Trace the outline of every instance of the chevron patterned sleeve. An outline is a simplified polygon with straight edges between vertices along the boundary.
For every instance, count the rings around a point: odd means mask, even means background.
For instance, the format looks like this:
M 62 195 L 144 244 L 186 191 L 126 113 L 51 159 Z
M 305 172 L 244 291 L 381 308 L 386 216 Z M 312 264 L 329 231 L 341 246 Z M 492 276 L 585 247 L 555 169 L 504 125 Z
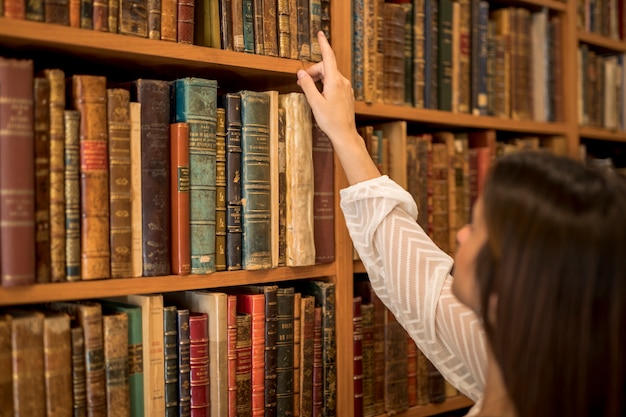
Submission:
M 341 206 L 351 238 L 368 274 L 373 289 L 383 302 L 393 313 L 424 353 L 437 367 L 444 377 L 464 394 L 475 401 L 482 397 L 487 360 L 485 349 L 485 337 L 480 320 L 474 312 L 458 301 L 451 291 L 452 277 L 450 273 L 453 261 L 450 256 L 438 248 L 417 223 L 417 207 L 411 195 L 385 175 L 341 189 Z

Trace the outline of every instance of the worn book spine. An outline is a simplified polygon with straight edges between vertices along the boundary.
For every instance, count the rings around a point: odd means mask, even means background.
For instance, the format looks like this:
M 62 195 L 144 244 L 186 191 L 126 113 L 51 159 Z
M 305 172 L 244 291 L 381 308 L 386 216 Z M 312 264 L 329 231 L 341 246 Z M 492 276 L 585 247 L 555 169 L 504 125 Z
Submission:
M 294 412 L 294 304 L 295 292 L 294 287 L 279 287 L 277 290 L 277 313 L 276 362 L 276 405 L 277 415 L 286 416 L 291 416 Z
M 109 13 L 108 0 L 92 0 L 92 20 L 93 30 L 100 31 L 108 32 L 108 19 Z
M 26 20 L 42 22 L 45 20 L 44 11 L 44 0 L 35 0 L 26 2 Z
M 143 257 L 142 208 L 142 169 L 141 160 L 142 156 L 141 147 L 141 103 L 134 101 L 129 102 L 130 126 L 130 147 L 131 169 L 130 174 L 131 208 L 131 219 L 135 220 L 131 223 L 131 249 L 132 253 L 131 258 L 131 277 L 141 277 L 143 273 Z
M 69 0 L 69 6 L 68 4 L 69 14 L 69 26 L 75 28 L 80 28 L 80 0 Z
M 408 406 L 412 407 L 417 405 L 417 347 L 415 342 L 407 333 L 407 384 Z
M 245 313 L 237 313 L 237 320 L 236 363 L 236 382 L 237 386 L 236 413 L 237 416 L 252 416 L 252 387 L 251 383 L 252 379 L 252 365 L 251 314 Z
M 240 52 L 244 51 L 244 37 L 243 14 L 243 4 L 242 0 L 231 0 L 231 14 L 233 37 L 233 51 Z
M 114 33 L 118 33 L 119 29 L 119 0 L 108 0 L 108 6 L 109 10 L 108 19 L 108 26 L 109 32 Z
M 453 4 L 452 0 L 439 0 L 438 26 L 438 66 L 440 70 L 438 74 L 438 106 L 439 110 L 458 112 L 458 108 L 453 105 L 453 95 L 458 96 L 460 87 L 458 80 L 453 83 L 453 77 L 458 76 L 453 70 L 453 66 L 458 68 L 460 57 L 453 53 L 453 45 L 461 46 L 463 42 L 467 42 L 467 39 L 453 39 L 453 37 L 458 35 L 453 29 Z M 460 48 L 456 47 L 454 50 L 457 54 Z M 454 100 L 455 105 L 458 100 Z
M 260 55 L 264 55 L 264 16 L 263 12 L 264 6 L 264 0 L 252 0 L 253 23 L 254 41 L 254 53 Z
M 374 411 L 374 348 L 373 331 L 374 307 L 372 303 L 362 301 L 361 308 L 363 334 L 362 343 L 363 386 L 363 417 L 372 417 L 376 415 Z
M 177 335 L 178 331 L 177 318 L 177 308 L 174 304 L 163 307 L 164 331 L 163 337 L 164 339 L 164 357 L 165 399 L 165 417 L 178 417 L 179 395 L 178 391 L 179 385 L 178 376 L 179 378 L 178 363 L 178 340 Z
M 277 16 L 277 0 L 263 0 L 263 42 L 263 54 L 270 56 L 278 56 L 278 32 L 277 27 L 278 23 Z
M 278 215 L 278 266 L 286 266 L 286 240 L 287 228 L 286 207 L 287 203 L 286 198 L 286 110 L 282 108 L 278 108 L 278 156 L 277 160 L 278 170 L 278 205 L 277 209 Z
M 313 122 L 312 146 L 314 173 L 314 196 L 313 207 L 314 225 L 315 263 L 319 264 L 324 263 L 334 262 L 335 258 L 335 251 L 334 228 L 335 218 L 334 185 L 334 154 L 331 142 L 327 135 L 320 129 L 316 122 Z
M 311 21 L 310 16 L 310 0 L 294 0 L 296 7 L 296 19 L 297 23 L 296 27 L 297 51 L 297 59 L 311 60 L 311 38 L 312 34 L 310 25 Z
M 244 269 L 253 270 L 271 268 L 270 197 L 269 118 L 269 98 L 266 93 L 251 91 L 241 91 L 242 133 L 242 231 L 242 265 Z
M 93 30 L 93 0 L 79 0 L 80 8 L 79 7 L 80 24 L 80 28 L 84 29 Z
M 299 291 L 294 293 L 293 304 L 293 373 L 293 417 L 300 417 L 300 394 L 301 362 L 302 324 L 301 303 L 302 295 Z
M 36 283 L 42 283 L 51 282 L 50 267 L 50 154 L 49 140 L 50 120 L 49 104 L 50 96 L 50 82 L 46 77 L 36 76 L 34 80 L 34 128 L 35 172 L 35 226 L 36 232 L 35 236 L 36 246 L 35 258 L 36 262 Z
M 227 366 L 228 406 L 227 417 L 236 417 L 237 415 L 237 373 L 237 307 L 236 303 L 237 299 L 236 295 L 232 294 L 228 294 L 226 303 L 227 337 Z
M 289 53 L 288 57 L 292 59 L 298 59 L 298 29 L 298 25 L 297 0 L 287 0 L 288 4 L 289 12 L 289 39 Z
M 147 25 L 148 37 L 149 39 L 160 40 L 161 36 L 161 4 L 162 0 L 147 0 Z
M 363 368 L 363 349 L 362 351 L 363 333 L 361 306 L 362 300 L 360 296 L 353 297 L 352 310 L 353 334 L 353 387 L 354 397 L 353 404 L 355 415 L 362 416 L 364 411 L 363 386 L 364 369 Z
M 330 44 L 332 45 L 331 30 L 331 20 L 330 22 L 331 16 L 331 0 L 320 0 L 320 28 L 324 33 Z
M 186 275 L 191 272 L 190 237 L 189 231 L 190 225 L 189 215 L 190 211 L 189 162 L 189 125 L 183 122 L 170 124 L 170 179 L 171 207 L 172 273 L 179 275 Z
M 309 18 L 310 38 L 310 42 L 311 62 L 318 62 L 322 60 L 320 46 L 317 38 L 317 34 L 321 29 L 321 0 L 309 0 Z
M 391 3 L 384 3 L 383 41 L 384 45 L 383 50 L 383 103 L 400 105 L 404 104 L 404 89 L 405 73 L 404 60 L 405 16 L 406 12 L 402 5 Z
M 226 214 L 227 210 L 226 197 L 226 185 L 227 181 L 226 170 L 226 121 L 225 108 L 218 106 L 216 116 L 216 161 L 215 165 L 216 169 L 215 182 L 216 187 L 215 204 L 215 221 L 216 225 L 215 232 L 215 267 L 216 271 L 222 271 L 226 270 L 226 253 L 227 249 L 226 242 L 227 227 L 226 226 Z
M 210 400 L 209 349 L 208 322 L 207 313 L 190 312 L 190 379 L 191 401 L 191 417 L 210 415 Z
M 322 318 L 323 315 L 321 306 L 315 306 L 314 310 L 313 339 L 312 372 L 311 399 L 311 416 L 324 416 L 324 401 L 323 364 L 323 341 Z
M 36 281 L 35 264 L 35 195 L 34 172 L 35 162 L 33 126 L 33 61 L 0 58 L 0 83 L 3 87 L 0 93 L 0 192 L 3 196 L 0 203 L 0 281 L 2 286 L 11 286 L 32 284 Z
M 161 0 L 161 35 L 160 40 L 173 42 L 177 42 L 177 12 L 178 4 L 177 0 Z
M 195 0 L 179 0 L 177 4 L 177 43 L 193 44 L 194 37 L 195 15 Z
M 169 275 L 171 271 L 171 261 L 169 236 L 170 220 L 169 177 L 169 135 L 170 105 L 169 82 L 162 80 L 139 79 L 133 82 L 133 88 L 131 92 L 131 100 L 141 103 L 141 182 L 143 262 L 143 276 L 156 276 Z
M 107 92 L 107 111 L 109 163 L 110 230 L 111 272 L 111 278 L 120 278 L 132 276 L 132 248 L 131 175 L 130 135 L 131 131 L 130 110 L 130 94 L 128 90 L 120 88 L 109 88 Z
M 226 226 L 227 230 L 226 239 L 226 264 L 227 270 L 237 270 L 242 268 L 242 244 L 241 193 L 241 158 L 242 154 L 241 141 L 241 98 L 239 94 L 235 93 L 227 93 L 224 98 L 226 122 L 226 203 Z
M 277 14 L 277 30 L 278 52 L 278 57 L 290 58 L 290 50 L 291 46 L 290 43 L 291 39 L 290 18 L 289 0 L 277 0 L 276 10 Z
M 70 321 L 70 316 L 64 313 L 45 312 L 43 336 L 46 402 L 47 416 L 51 417 L 72 416 L 72 371 Z
M 231 0 L 219 0 L 220 26 L 220 30 L 221 48 L 225 50 L 233 50 L 233 30 L 232 9 Z
M 238 313 L 249 314 L 251 322 L 250 326 L 251 354 L 250 358 L 251 378 L 250 386 L 251 398 L 251 416 L 256 417 L 261 417 L 265 415 L 265 364 L 264 360 L 265 340 L 265 298 L 264 294 L 237 294 L 237 307 Z
M 110 234 L 109 213 L 109 186 L 107 116 L 106 78 L 101 76 L 75 75 L 72 78 L 72 95 L 74 108 L 80 112 L 80 170 L 81 232 L 81 280 L 88 280 L 110 278 L 110 249 L 109 238 Z
M 270 175 L 269 179 L 270 183 L 270 221 L 271 245 L 270 249 L 271 257 L 271 266 L 276 268 L 279 264 L 279 163 L 280 165 L 279 156 L 279 93 L 277 90 L 268 90 L 264 92 L 269 96 L 268 108 L 269 112 L 269 146 L 270 168 Z
M 0 316 L 0 366 L 5 370 L 12 369 L 12 333 L 11 329 L 12 325 L 10 315 L 3 313 Z M 6 415 L 13 416 L 14 411 L 13 396 L 13 385 L 12 372 L 6 372 L 0 373 L 0 407 Z
M 130 416 L 130 404 L 128 354 L 128 316 L 122 312 L 117 312 L 102 315 L 102 330 L 104 341 L 104 364 L 106 379 L 106 396 L 108 416 L 115 416 L 126 417 Z
M 385 390 L 384 399 L 386 412 L 397 413 L 404 411 L 408 408 L 407 362 L 406 341 L 406 333 L 389 308 L 385 313 L 385 371 L 384 375 L 385 381 Z
M 86 385 L 86 378 L 85 373 L 86 365 L 85 361 L 84 334 L 82 326 L 76 320 L 72 319 L 70 331 L 71 335 L 72 353 L 72 381 L 73 413 L 73 417 L 87 417 Z
M 190 369 L 190 345 L 189 310 L 185 308 L 179 308 L 177 311 L 177 321 L 178 331 L 177 335 L 178 351 L 178 397 L 178 411 L 179 417 L 190 417 L 191 413 Z
M 200 78 L 184 78 L 174 81 L 175 103 L 175 122 L 188 122 L 189 129 L 190 202 L 190 236 L 191 274 L 204 274 L 215 272 L 215 250 L 216 164 L 217 89 L 217 81 Z
M 300 387 L 300 401 L 298 405 L 300 409 L 300 417 L 309 417 L 313 416 L 313 404 L 314 360 L 315 356 L 314 351 L 315 333 L 314 335 L 315 305 L 315 301 L 314 297 L 310 295 L 302 294 L 300 305 L 295 307 L 300 310 L 301 322 L 300 362 L 300 378 L 297 382 Z
M 243 35 L 243 51 L 250 53 L 255 53 L 255 38 L 254 15 L 253 0 L 242 0 L 242 7 L 243 11 L 242 15 Z
M 49 157 L 50 167 L 50 199 L 49 203 L 50 219 L 50 274 L 52 282 L 66 281 L 66 219 L 65 206 L 66 202 L 65 193 L 65 157 L 64 153 L 65 131 L 64 112 L 66 100 L 65 73 L 59 69 L 47 69 L 42 72 L 50 83 L 49 115 L 50 119 L 49 144 L 50 153 Z

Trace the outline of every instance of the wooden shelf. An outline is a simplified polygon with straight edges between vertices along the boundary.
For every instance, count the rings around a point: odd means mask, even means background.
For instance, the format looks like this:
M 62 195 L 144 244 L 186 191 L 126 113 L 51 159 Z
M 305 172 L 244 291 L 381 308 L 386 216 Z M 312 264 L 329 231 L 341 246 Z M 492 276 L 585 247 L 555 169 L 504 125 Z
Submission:
M 444 111 L 383 104 L 368 104 L 364 102 L 355 102 L 355 109 L 358 116 L 366 117 L 370 120 L 375 119 L 399 120 L 400 119 L 423 124 L 431 127 L 473 129 L 492 129 L 504 131 L 546 135 L 566 135 L 568 126 L 564 123 L 554 123 L 530 121 L 522 121 L 486 116 L 476 116 L 468 114 L 453 113 Z
M 596 127 L 584 126 L 579 127 L 579 135 L 581 138 L 603 140 L 617 142 L 622 142 L 626 143 L 626 131 L 614 131 Z
M 396 414 L 393 414 L 394 417 L 425 417 L 464 408 L 470 407 L 475 403 L 463 395 L 459 395 L 454 397 L 448 398 L 445 402 L 436 404 L 431 404 L 424 406 L 413 407 L 405 412 Z M 390 417 L 391 415 L 384 415 Z
M 544 7 L 555 11 L 564 12 L 567 6 L 564 1 L 538 0 L 502 0 L 502 3 L 510 4 L 516 7 L 526 7 L 532 10 L 537 10 Z
M 585 31 L 578 31 L 578 38 L 579 42 L 581 42 L 598 47 L 603 49 L 612 51 L 617 52 L 626 52 L 626 42 L 619 40 L 606 37 L 599 34 Z
M 366 273 L 366 271 L 362 261 L 358 260 L 354 260 L 353 263 L 353 269 L 354 273 Z
M 307 267 L 283 267 L 269 270 L 251 271 L 242 270 L 238 271 L 220 272 L 207 275 L 202 275 L 147 277 L 68 282 L 52 283 L 13 287 L 0 287 L 0 306 L 38 303 L 50 301 L 59 301 L 109 297 L 130 294 L 171 292 L 176 291 L 244 285 L 254 283 L 266 283 L 315 278 L 328 277 L 335 274 L 335 264 L 331 263 Z

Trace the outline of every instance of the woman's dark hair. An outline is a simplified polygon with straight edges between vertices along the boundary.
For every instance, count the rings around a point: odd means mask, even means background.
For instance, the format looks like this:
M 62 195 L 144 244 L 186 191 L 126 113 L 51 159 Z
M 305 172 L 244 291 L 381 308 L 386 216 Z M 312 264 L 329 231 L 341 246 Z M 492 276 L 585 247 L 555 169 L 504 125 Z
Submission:
M 626 416 L 626 183 L 615 174 L 586 167 L 576 161 L 545 152 L 527 151 L 500 157 L 492 167 L 483 190 L 484 215 L 489 238 L 477 258 L 477 278 L 481 296 L 482 313 L 488 338 L 501 369 L 506 387 L 520 417 L 557 416 Z M 495 315 L 489 315 L 490 298 L 497 296 Z

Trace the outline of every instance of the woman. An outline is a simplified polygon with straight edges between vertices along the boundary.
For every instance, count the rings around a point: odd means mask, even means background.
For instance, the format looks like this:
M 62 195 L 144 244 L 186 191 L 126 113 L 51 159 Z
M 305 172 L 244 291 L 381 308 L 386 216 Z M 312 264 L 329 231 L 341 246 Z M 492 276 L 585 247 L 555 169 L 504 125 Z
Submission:
M 324 61 L 297 72 L 298 82 L 306 95 L 318 124 L 328 134 L 351 187 L 341 190 L 341 205 L 351 237 L 368 273 L 373 288 L 448 381 L 476 402 L 469 415 L 496 416 L 607 416 L 626 415 L 625 399 L 626 285 L 626 185 L 613 174 L 591 170 L 574 161 L 538 151 L 513 154 L 497 160 L 474 207 L 472 223 L 458 232 L 459 249 L 455 255 L 453 279 L 452 274 L 453 260 L 430 240 L 417 223 L 416 204 L 408 193 L 377 170 L 357 132 L 354 117 L 354 100 L 350 82 L 338 72 L 333 52 L 322 32 L 318 36 Z M 322 92 L 318 91 L 314 81 L 323 81 Z

